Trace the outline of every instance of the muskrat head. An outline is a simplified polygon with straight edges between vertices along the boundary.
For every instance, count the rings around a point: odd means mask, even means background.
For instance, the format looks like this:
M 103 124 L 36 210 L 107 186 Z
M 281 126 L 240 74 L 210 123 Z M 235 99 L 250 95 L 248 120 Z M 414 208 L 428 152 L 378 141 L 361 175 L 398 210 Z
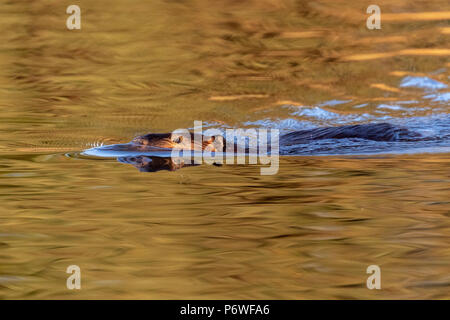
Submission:
M 176 144 L 177 143 L 172 140 L 172 134 L 168 133 L 151 133 L 144 135 L 135 137 L 132 141 L 132 143 L 138 144 L 140 145 L 156 147 L 165 148 L 173 148 Z
M 132 140 L 132 143 L 147 146 L 165 148 L 174 148 L 186 150 L 205 150 L 213 152 L 218 151 L 222 152 L 225 148 L 225 139 L 219 135 L 210 137 L 199 134 L 187 133 L 189 134 L 159 133 L 151 133 L 137 137 Z

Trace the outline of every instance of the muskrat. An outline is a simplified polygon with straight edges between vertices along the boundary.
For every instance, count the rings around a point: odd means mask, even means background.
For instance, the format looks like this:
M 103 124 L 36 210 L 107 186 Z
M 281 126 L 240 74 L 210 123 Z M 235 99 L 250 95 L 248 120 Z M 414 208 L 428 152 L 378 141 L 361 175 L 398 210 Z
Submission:
M 278 170 L 278 155 L 283 154 L 287 155 L 297 148 L 307 147 L 316 140 L 331 139 L 361 139 L 353 142 L 357 145 L 365 144 L 364 140 L 371 141 L 416 141 L 428 139 L 405 128 L 385 123 L 376 123 L 372 124 L 349 125 L 334 127 L 326 127 L 295 131 L 279 136 L 270 135 L 270 151 L 269 146 L 257 145 L 255 149 L 251 149 L 250 138 L 245 146 L 234 141 L 236 136 L 242 137 L 242 135 L 235 135 L 231 141 L 232 135 L 227 134 L 228 142 L 221 134 L 208 136 L 183 130 L 170 133 L 151 133 L 136 137 L 129 143 L 109 146 L 109 150 L 139 152 L 162 151 L 162 155 L 140 155 L 120 157 L 117 161 L 132 165 L 141 171 L 148 172 L 155 172 L 161 170 L 175 171 L 184 167 L 198 165 L 204 160 L 211 164 L 220 166 L 223 162 L 224 158 L 215 158 L 215 156 L 197 159 L 197 154 L 192 159 L 190 151 L 202 151 L 199 156 L 204 156 L 206 151 L 217 152 L 226 152 L 228 161 L 228 157 L 232 151 L 236 156 L 243 152 L 249 156 L 249 163 L 252 163 L 250 157 L 255 155 L 259 150 L 260 161 L 264 164 L 270 163 L 270 167 L 261 168 L 261 174 L 275 174 Z M 183 150 L 188 150 L 187 157 L 181 156 L 181 152 L 173 153 L 176 149 Z M 166 151 L 171 151 L 171 156 L 164 155 Z M 264 160 L 261 155 L 268 158 Z M 234 163 L 234 157 L 230 162 Z
M 323 127 L 312 129 L 291 132 L 280 136 L 280 146 L 290 146 L 305 143 L 312 140 L 333 139 L 356 138 L 377 141 L 410 141 L 419 138 L 420 134 L 411 131 L 405 128 L 385 123 L 367 124 L 349 125 L 334 127 Z M 176 148 L 186 150 L 204 150 L 224 152 L 227 150 L 237 150 L 233 141 L 233 146 L 229 149 L 227 147 L 227 142 L 223 136 L 205 136 L 195 133 L 188 133 L 191 138 L 171 133 L 150 133 L 145 135 L 134 138 L 131 143 L 140 146 L 146 146 L 173 149 Z

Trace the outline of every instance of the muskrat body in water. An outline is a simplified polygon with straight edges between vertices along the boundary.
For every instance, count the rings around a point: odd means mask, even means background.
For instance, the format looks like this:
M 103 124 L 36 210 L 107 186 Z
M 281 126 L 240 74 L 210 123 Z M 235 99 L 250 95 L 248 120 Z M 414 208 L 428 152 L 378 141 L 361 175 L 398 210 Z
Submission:
M 351 125 L 333 127 L 327 127 L 296 131 L 285 134 L 280 136 L 280 146 L 290 146 L 298 144 L 306 143 L 313 140 L 334 139 L 357 138 L 376 141 L 409 141 L 419 138 L 420 134 L 411 131 L 405 128 L 396 126 L 386 123 L 369 124 Z M 192 150 L 198 151 L 203 150 L 224 152 L 227 150 L 236 150 L 233 141 L 233 146 L 227 148 L 227 141 L 221 136 L 204 136 L 200 134 L 189 133 L 190 137 L 186 137 L 171 133 L 150 133 L 145 135 L 134 138 L 131 143 L 140 146 L 144 146 L 173 149 Z
M 350 145 L 359 148 L 372 145 L 376 142 L 418 141 L 427 140 L 428 138 L 405 128 L 385 123 L 374 123 L 370 124 L 351 125 L 332 127 L 326 127 L 295 131 L 279 136 L 271 136 L 270 146 L 258 145 L 255 149 L 251 149 L 250 138 L 244 146 L 235 141 L 236 134 L 231 141 L 232 135 L 227 135 L 229 142 L 221 134 L 209 136 L 198 133 L 193 133 L 185 130 L 181 133 L 177 131 L 170 133 L 151 133 L 136 137 L 129 143 L 106 146 L 102 147 L 103 151 L 112 151 L 121 154 L 118 158 L 119 162 L 129 164 L 144 172 L 154 172 L 162 170 L 174 171 L 187 166 L 199 165 L 203 157 L 202 153 L 208 152 L 224 152 L 228 157 L 230 152 L 236 155 L 244 153 L 250 157 L 256 154 L 265 156 L 269 158 L 270 167 L 261 169 L 269 169 L 266 174 L 275 174 L 278 170 L 278 155 L 291 155 L 300 154 L 312 146 L 323 153 L 331 145 L 339 146 L 339 142 L 329 143 L 330 139 L 349 139 L 348 143 L 343 141 L 346 152 Z M 221 165 L 224 159 L 217 159 L 213 156 L 210 164 Z M 200 159 L 196 159 L 197 153 L 192 159 L 190 151 L 200 151 Z M 180 152 L 172 153 L 177 150 L 188 150 L 187 154 Z M 327 140 L 322 144 L 319 140 Z M 272 144 L 273 140 L 277 141 Z

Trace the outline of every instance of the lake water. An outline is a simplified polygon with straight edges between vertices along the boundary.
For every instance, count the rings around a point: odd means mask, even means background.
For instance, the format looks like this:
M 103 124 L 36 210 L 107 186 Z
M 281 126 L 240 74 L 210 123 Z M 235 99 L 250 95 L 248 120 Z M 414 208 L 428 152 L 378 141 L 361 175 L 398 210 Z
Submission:
M 156 1 L 137 3 L 121 0 L 75 1 L 81 8 L 82 30 L 66 29 L 66 4 L 46 1 L 8 1 L 0 4 L 0 110 L 0 299 L 54 298 L 217 299 L 337 299 L 450 298 L 450 89 L 450 6 L 447 0 L 407 1 L 377 1 L 381 9 L 381 30 L 366 29 L 368 1 L 287 1 L 271 0 L 247 1 Z M 130 141 L 135 135 L 151 132 L 170 132 L 178 128 L 192 128 L 195 120 L 202 120 L 206 128 L 273 128 L 285 132 L 317 127 L 389 121 L 431 138 L 417 143 L 376 143 L 360 141 L 331 141 L 297 148 L 293 155 L 281 156 L 277 175 L 260 175 L 261 165 L 192 166 L 173 171 L 143 172 L 122 160 L 82 155 L 85 149 Z M 382 290 L 367 290 L 367 266 L 377 265 L 381 268 Z M 66 289 L 67 266 L 78 265 L 81 269 L 81 290 Z

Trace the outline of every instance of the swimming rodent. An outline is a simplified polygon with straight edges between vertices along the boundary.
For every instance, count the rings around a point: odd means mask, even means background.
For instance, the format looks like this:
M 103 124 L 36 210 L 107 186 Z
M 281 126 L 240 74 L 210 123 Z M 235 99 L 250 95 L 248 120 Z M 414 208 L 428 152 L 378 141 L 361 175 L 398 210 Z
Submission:
M 318 128 L 306 130 L 295 131 L 279 136 L 279 147 L 287 147 L 306 146 L 316 140 L 353 138 L 360 139 L 359 144 L 364 144 L 364 140 L 371 141 L 384 141 L 388 142 L 397 141 L 413 141 L 426 140 L 427 138 L 405 128 L 385 123 L 374 123 L 370 124 L 350 125 L 343 126 Z M 204 150 L 224 152 L 231 150 L 237 151 L 237 146 L 233 143 L 232 147 L 228 145 L 224 137 L 220 135 L 212 136 L 206 136 L 199 134 L 185 131 L 185 135 L 180 135 L 172 133 L 151 133 L 136 137 L 129 143 L 125 144 L 107 146 L 109 149 L 117 151 L 141 151 L 145 152 L 152 151 L 157 151 L 163 149 L 169 150 L 174 149 L 202 151 Z M 162 170 L 174 171 L 189 166 L 194 166 L 199 165 L 193 161 L 188 161 L 184 159 L 175 161 L 170 157 L 145 155 L 141 155 L 125 156 L 117 158 L 119 162 L 132 165 L 143 172 L 154 172 Z M 284 151 L 279 154 L 289 154 Z M 245 153 L 249 151 L 247 146 Z M 212 163 L 216 165 L 220 165 L 220 163 Z
M 298 144 L 306 143 L 313 140 L 332 139 L 357 138 L 376 141 L 411 141 L 420 138 L 420 134 L 411 131 L 403 127 L 396 126 L 388 123 L 373 123 L 371 124 L 365 124 L 351 125 L 332 127 L 325 127 L 291 132 L 280 136 L 279 140 L 280 146 L 290 146 Z M 169 133 L 150 133 L 135 138 L 130 142 L 134 145 L 172 149 L 175 148 L 186 150 L 204 150 L 224 152 L 227 150 L 227 142 L 223 136 L 203 136 L 198 134 L 190 133 L 190 139 L 185 137 Z M 233 145 L 231 150 L 235 149 Z

